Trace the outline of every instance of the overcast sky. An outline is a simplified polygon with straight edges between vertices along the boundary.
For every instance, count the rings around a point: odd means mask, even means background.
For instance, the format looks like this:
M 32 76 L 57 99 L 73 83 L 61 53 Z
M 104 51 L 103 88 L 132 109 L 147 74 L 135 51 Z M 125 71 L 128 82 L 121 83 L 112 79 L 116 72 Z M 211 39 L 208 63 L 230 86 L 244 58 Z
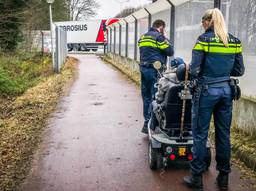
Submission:
M 98 19 L 104 19 L 113 17 L 120 12 L 120 8 L 123 9 L 126 7 L 136 7 L 138 6 L 147 4 L 152 2 L 152 0 L 97 0 L 100 5 L 100 7 L 98 11 L 98 13 L 96 17 L 93 18 Z M 124 2 L 122 3 L 117 3 L 119 2 Z

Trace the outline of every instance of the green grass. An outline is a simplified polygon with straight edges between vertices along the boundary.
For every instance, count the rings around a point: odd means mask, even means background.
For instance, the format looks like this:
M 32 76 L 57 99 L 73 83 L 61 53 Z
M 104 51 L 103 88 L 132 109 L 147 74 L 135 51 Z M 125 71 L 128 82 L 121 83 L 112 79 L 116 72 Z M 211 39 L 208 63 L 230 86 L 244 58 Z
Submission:
M 36 85 L 40 80 L 43 77 L 49 76 L 52 72 L 51 60 L 49 56 L 45 56 L 43 57 L 37 54 L 22 52 L 24 53 L 6 54 L 0 53 L 0 97 L 14 97 L 23 94 L 27 89 Z
M 51 71 L 51 66 L 50 61 L 46 58 L 43 59 L 46 63 L 41 63 L 41 58 L 34 57 L 31 64 L 26 58 L 27 65 L 30 67 L 20 67 L 20 57 L 16 67 L 15 65 L 10 68 L 7 75 L 10 79 L 5 79 L 5 83 L 13 82 L 22 79 L 24 80 L 20 87 L 14 85 L 20 92 L 27 88 L 27 91 L 21 95 L 10 99 L 0 98 L 0 191 L 12 191 L 19 190 L 20 185 L 24 180 L 30 169 L 33 156 L 41 141 L 48 117 L 55 109 L 60 97 L 69 89 L 77 74 L 77 60 L 73 58 L 68 58 L 66 63 L 59 74 L 47 75 L 47 72 Z M 7 87 L 8 91 L 17 92 L 9 87 Z M 38 84 L 28 89 L 33 83 L 37 83 Z M 42 67 L 43 71 L 37 71 Z M 18 80 L 13 77 L 12 75 L 16 76 Z M 22 74 L 23 70 L 27 73 Z M 36 59 L 40 59 L 38 63 Z M 17 70 L 14 74 L 15 68 Z

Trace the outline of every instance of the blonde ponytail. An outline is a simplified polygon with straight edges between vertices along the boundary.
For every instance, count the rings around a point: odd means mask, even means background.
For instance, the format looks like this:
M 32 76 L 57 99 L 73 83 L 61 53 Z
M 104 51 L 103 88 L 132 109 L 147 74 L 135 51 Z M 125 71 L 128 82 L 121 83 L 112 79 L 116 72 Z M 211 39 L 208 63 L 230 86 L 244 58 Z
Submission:
M 219 9 L 215 8 L 214 9 L 210 9 L 206 11 L 204 17 L 202 18 L 209 18 L 206 20 L 209 20 L 211 25 L 215 27 L 214 28 L 215 37 L 219 38 L 223 43 L 226 46 L 224 47 L 228 47 L 228 43 L 229 37 L 227 29 L 223 15 Z

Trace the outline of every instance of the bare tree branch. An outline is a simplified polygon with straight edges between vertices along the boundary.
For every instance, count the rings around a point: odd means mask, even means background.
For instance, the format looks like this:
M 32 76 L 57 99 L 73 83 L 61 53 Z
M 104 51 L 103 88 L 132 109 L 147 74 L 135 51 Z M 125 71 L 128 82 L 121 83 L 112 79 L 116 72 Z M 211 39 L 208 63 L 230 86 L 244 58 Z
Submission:
M 99 5 L 96 0 L 66 0 L 67 2 L 67 6 L 69 7 L 70 11 L 70 20 L 81 20 L 83 19 L 92 17 L 96 15 L 96 9 L 99 8 Z

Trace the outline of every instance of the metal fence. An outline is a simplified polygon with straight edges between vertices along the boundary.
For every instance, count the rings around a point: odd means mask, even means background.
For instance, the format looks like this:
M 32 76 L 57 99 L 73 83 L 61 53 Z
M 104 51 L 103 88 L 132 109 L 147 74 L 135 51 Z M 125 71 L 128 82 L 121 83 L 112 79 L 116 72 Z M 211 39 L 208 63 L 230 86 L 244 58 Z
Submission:
M 253 74 L 256 70 L 256 1 L 254 0 L 191 0 L 158 0 L 158 1 L 124 18 L 108 27 L 108 52 L 135 60 L 139 61 L 139 50 L 137 44 L 137 42 L 141 35 L 147 31 L 149 26 L 157 19 L 163 19 L 167 25 L 166 29 L 171 41 L 174 45 L 175 51 L 175 56 L 183 57 L 186 62 L 190 62 L 192 49 L 198 36 L 204 32 L 201 26 L 201 20 L 202 16 L 206 10 L 215 7 L 220 8 L 223 13 L 228 26 L 229 32 L 238 37 L 243 42 L 243 52 L 246 68 L 246 73 L 240 80 L 243 93 L 248 96 L 256 96 L 256 85 L 255 87 L 256 78 Z
M 62 29 L 61 27 L 57 26 L 56 25 L 55 32 L 55 49 L 54 54 L 55 52 L 55 58 L 54 71 L 58 73 L 59 73 L 62 66 L 65 63 L 68 51 L 67 48 L 67 32 Z

